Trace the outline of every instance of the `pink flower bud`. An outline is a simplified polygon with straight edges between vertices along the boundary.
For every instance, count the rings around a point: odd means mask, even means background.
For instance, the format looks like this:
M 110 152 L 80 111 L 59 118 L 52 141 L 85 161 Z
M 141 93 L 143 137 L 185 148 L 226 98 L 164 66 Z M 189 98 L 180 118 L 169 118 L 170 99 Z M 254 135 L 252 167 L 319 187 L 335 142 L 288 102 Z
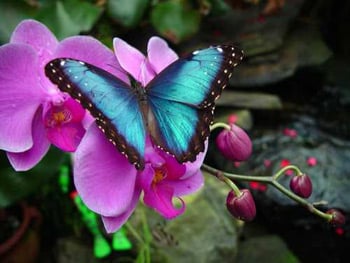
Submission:
M 328 222 L 331 224 L 335 226 L 339 226 L 345 224 L 345 216 L 339 210 L 335 209 L 331 209 L 326 212 L 327 214 L 332 214 L 332 219 Z
M 292 178 L 290 182 L 290 189 L 297 195 L 304 198 L 308 198 L 311 195 L 312 191 L 312 184 L 311 180 L 309 176 L 305 174 L 301 174 L 303 175 L 297 175 Z
M 223 155 L 228 159 L 235 161 L 243 161 L 249 158 L 251 154 L 252 150 L 252 143 L 249 137 L 243 129 L 232 123 L 230 125 L 230 130 L 225 129 L 221 131 L 216 140 L 217 146 Z
M 226 200 L 226 204 L 227 208 L 232 215 L 237 218 L 244 221 L 252 221 L 255 217 L 256 214 L 256 210 L 255 203 L 250 191 L 247 189 L 243 189 L 240 196 L 236 196 L 235 192 L 232 189 L 229 193 Z

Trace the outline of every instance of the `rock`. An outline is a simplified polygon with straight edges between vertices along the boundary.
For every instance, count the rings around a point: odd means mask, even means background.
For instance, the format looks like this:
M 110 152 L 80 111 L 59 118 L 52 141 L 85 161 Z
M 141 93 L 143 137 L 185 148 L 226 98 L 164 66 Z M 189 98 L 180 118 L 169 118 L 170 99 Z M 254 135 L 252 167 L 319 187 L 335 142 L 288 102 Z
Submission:
M 287 137 L 281 131 L 275 134 L 266 135 L 258 139 L 254 140 L 254 152 L 253 160 L 250 164 L 255 174 L 265 173 L 266 169 L 263 164 L 264 160 L 270 160 L 272 164 L 271 168 L 273 173 L 279 169 L 282 160 L 289 160 L 291 164 L 297 165 L 302 171 L 310 176 L 313 184 L 313 192 L 309 200 L 311 202 L 328 201 L 330 207 L 336 207 L 344 210 L 350 212 L 350 193 L 348 190 L 350 187 L 350 177 L 346 175 L 350 169 L 350 164 L 348 161 L 350 158 L 350 142 L 332 136 L 319 130 L 312 122 L 308 123 L 300 123 L 293 124 L 299 135 L 295 139 Z M 271 187 L 266 192 L 266 196 L 270 198 L 280 205 L 297 205 L 295 202 L 287 198 L 279 192 Z M 281 177 L 281 183 L 289 188 L 290 175 Z M 307 161 L 309 157 L 314 157 L 317 161 L 316 165 L 310 166 Z
M 231 262 L 235 257 L 237 253 L 237 232 L 234 220 L 225 209 L 226 194 L 228 193 L 228 188 L 222 183 L 208 175 L 206 178 L 206 183 L 203 190 L 196 194 L 186 199 L 187 208 L 184 214 L 174 220 L 168 221 L 161 220 L 160 216 L 146 208 L 147 214 L 147 220 L 153 235 L 152 248 L 152 262 L 180 262 L 185 263 L 200 262 L 204 263 L 215 262 Z M 137 225 L 138 219 L 134 216 L 132 219 L 133 225 Z
M 219 16 L 213 16 L 206 20 L 206 25 L 196 38 L 182 45 L 179 49 L 190 51 L 213 44 L 213 37 L 216 43 L 233 43 L 243 49 L 247 58 L 235 70 L 234 76 L 231 80 L 231 85 L 240 87 L 253 86 L 260 86 L 269 83 L 276 82 L 292 75 L 298 67 L 298 52 L 295 50 L 289 50 L 286 38 L 289 34 L 288 31 L 291 25 L 295 20 L 305 0 L 295 0 L 293 1 L 286 1 L 281 11 L 274 15 L 266 16 L 261 15 L 262 10 L 260 5 L 252 5 L 248 8 L 243 10 L 234 9 L 226 13 Z
M 254 92 L 241 92 L 237 91 L 225 90 L 223 94 L 217 102 L 216 104 L 219 106 L 225 106 L 232 107 L 232 106 L 236 107 L 254 109 L 282 109 L 282 104 L 278 96 L 270 94 Z
M 269 84 L 282 80 L 293 75 L 298 68 L 308 66 L 320 65 L 329 59 L 333 54 L 323 41 L 319 32 L 316 28 L 309 26 L 300 27 L 291 32 L 286 38 L 283 45 L 272 53 L 255 55 L 255 57 L 251 57 L 238 66 L 235 72 L 235 76 L 231 80 L 231 84 L 236 87 L 253 86 L 257 86 Z
M 92 248 L 81 242 L 82 241 L 72 237 L 71 238 L 67 237 L 69 238 L 62 238 L 57 241 L 57 246 L 56 244 L 55 251 L 57 256 L 55 262 L 60 263 L 74 263 L 79 262 L 90 263 L 94 263 L 101 262 L 93 256 L 93 252 Z
M 219 122 L 228 123 L 229 121 L 229 117 L 231 116 L 235 116 L 236 120 L 235 119 L 235 124 L 246 130 L 247 130 L 251 129 L 253 125 L 253 121 L 251 112 L 248 110 L 233 110 L 220 107 L 216 109 L 215 114 L 214 122 Z
M 257 5 L 252 5 L 248 8 L 242 10 L 238 9 L 234 9 L 227 13 L 212 17 L 206 21 L 208 25 L 207 27 L 203 29 L 208 39 L 212 39 L 214 34 L 217 40 L 221 42 L 233 41 L 235 43 L 240 43 L 240 47 L 244 50 L 248 57 L 252 57 L 256 55 L 273 51 L 281 47 L 284 41 L 284 38 L 292 21 L 296 18 L 302 5 L 305 0 L 296 0 L 292 1 L 285 1 L 283 8 L 278 14 L 270 16 L 261 16 L 261 6 Z
M 241 242 L 239 245 L 237 260 L 237 262 L 242 263 L 250 263 L 254 262 L 265 263 L 282 263 L 280 262 L 296 263 L 300 262 L 296 256 L 290 251 L 284 242 L 281 238 L 275 235 L 264 235 L 266 236 L 253 237 Z

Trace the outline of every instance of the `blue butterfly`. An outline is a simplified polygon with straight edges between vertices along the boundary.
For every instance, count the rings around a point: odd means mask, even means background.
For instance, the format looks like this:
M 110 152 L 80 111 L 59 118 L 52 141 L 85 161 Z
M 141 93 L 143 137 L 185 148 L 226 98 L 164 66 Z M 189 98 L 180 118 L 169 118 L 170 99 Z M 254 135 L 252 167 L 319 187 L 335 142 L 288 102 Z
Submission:
M 63 91 L 68 93 L 82 104 L 95 118 L 98 127 L 103 131 L 110 142 L 114 144 L 119 151 L 127 157 L 130 163 L 134 164 L 137 169 L 144 169 L 145 162 L 144 160 L 146 136 L 149 134 L 154 144 L 158 147 L 173 155 L 179 163 L 195 161 L 197 154 L 204 151 L 205 147 L 204 143 L 210 134 L 209 126 L 212 122 L 215 102 L 227 84 L 233 69 L 243 59 L 243 53 L 240 49 L 227 45 L 223 45 L 195 51 L 183 58 L 178 59 L 167 67 L 159 74 L 145 87 L 134 80 L 129 85 L 102 69 L 84 62 L 68 58 L 60 58 L 50 61 L 45 68 L 46 75 Z

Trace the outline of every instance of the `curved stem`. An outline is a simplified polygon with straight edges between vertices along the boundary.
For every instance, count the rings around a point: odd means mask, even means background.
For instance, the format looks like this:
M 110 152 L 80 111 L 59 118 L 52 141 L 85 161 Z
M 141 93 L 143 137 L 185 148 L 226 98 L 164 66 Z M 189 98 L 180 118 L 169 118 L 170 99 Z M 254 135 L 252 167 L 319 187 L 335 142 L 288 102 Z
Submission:
M 224 172 L 205 164 L 203 164 L 202 167 L 202 169 L 213 175 L 217 177 L 221 180 L 223 181 L 224 180 L 220 177 L 225 177 L 229 178 L 233 180 L 242 181 L 255 181 L 265 183 L 272 183 L 270 182 L 274 179 L 270 176 L 253 176 L 241 175 Z
M 323 218 L 328 221 L 329 221 L 332 219 L 332 215 L 331 214 L 327 214 L 319 210 L 312 204 L 308 202 L 304 199 L 295 194 L 287 189 L 277 181 L 272 181 L 271 184 L 278 190 L 287 196 L 301 205 L 307 208 L 309 211 L 310 212 L 319 216 Z
M 297 166 L 293 165 L 290 165 L 286 166 L 281 169 L 273 176 L 275 180 L 278 180 L 280 176 L 284 174 L 287 170 L 294 170 L 296 173 L 296 175 L 300 175 L 303 174 Z
M 212 131 L 217 128 L 222 128 L 230 130 L 230 126 L 228 124 L 221 122 L 217 122 L 210 126 L 210 131 Z
M 234 191 L 236 197 L 237 196 L 238 197 L 242 195 L 240 194 L 242 194 L 240 190 L 233 181 L 226 177 L 223 177 L 224 182 Z
M 129 222 L 126 222 L 125 225 L 127 229 L 134 237 L 137 241 L 143 245 L 145 243 L 144 241 L 134 228 L 132 226 Z
M 290 169 L 295 170 L 297 175 L 301 175 L 302 174 L 301 170 L 297 167 L 293 165 L 289 165 L 281 169 L 276 173 L 272 176 L 251 176 L 234 174 L 225 172 L 217 169 L 203 163 L 202 168 L 203 170 L 215 176 L 221 180 L 227 183 L 227 180 L 248 181 L 253 181 L 265 183 L 270 184 L 282 193 L 288 197 L 301 205 L 305 207 L 312 213 L 321 217 L 329 222 L 332 218 L 332 215 L 323 212 L 319 210 L 312 204 L 287 189 L 277 181 L 284 172 Z

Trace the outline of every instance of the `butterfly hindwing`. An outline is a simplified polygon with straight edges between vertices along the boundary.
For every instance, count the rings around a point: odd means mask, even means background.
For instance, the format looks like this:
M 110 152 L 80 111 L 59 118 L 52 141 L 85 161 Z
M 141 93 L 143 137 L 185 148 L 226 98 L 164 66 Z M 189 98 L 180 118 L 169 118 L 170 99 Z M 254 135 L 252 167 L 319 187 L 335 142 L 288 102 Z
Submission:
M 109 139 L 118 149 L 122 153 L 139 169 L 143 169 L 144 165 L 144 154 L 146 133 L 141 110 L 137 97 L 128 85 L 107 72 L 87 63 L 70 59 L 57 59 L 50 62 L 45 68 L 46 74 L 61 90 L 68 93 L 82 104 L 96 119 L 96 123 Z
M 149 104 L 154 116 L 156 128 L 150 130 L 152 141 L 157 145 L 174 156 L 181 163 L 188 161 L 195 161 L 197 154 L 204 151 L 204 142 L 209 133 L 209 126 L 212 119 L 212 110 L 210 107 L 199 110 L 184 104 L 162 99 L 154 97 Z
M 149 98 L 149 104 L 155 117 L 155 123 L 156 129 L 150 130 L 153 141 L 161 148 L 174 155 L 179 162 L 194 161 L 198 153 L 204 151 L 204 143 L 210 132 L 209 127 L 213 119 L 214 103 L 228 83 L 230 77 L 233 69 L 243 58 L 243 54 L 241 50 L 230 46 L 217 46 L 197 51 L 186 57 L 178 60 L 171 64 L 152 80 L 146 88 Z

